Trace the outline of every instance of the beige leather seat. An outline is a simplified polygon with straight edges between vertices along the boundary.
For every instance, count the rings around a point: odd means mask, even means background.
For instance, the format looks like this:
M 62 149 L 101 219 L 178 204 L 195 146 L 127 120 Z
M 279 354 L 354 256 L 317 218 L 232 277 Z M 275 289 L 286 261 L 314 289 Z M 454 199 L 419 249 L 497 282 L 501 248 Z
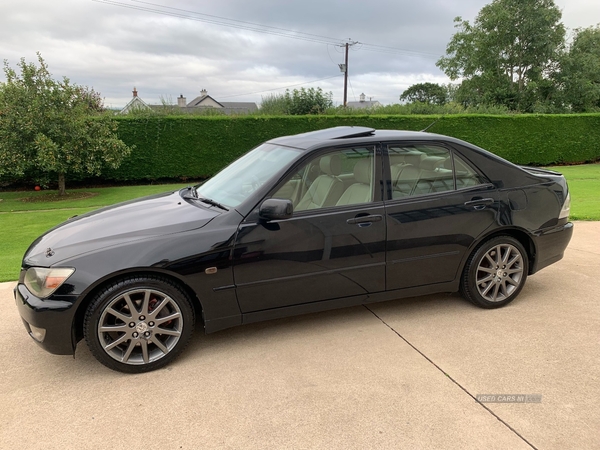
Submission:
M 323 207 L 334 206 L 344 191 L 344 187 L 343 182 L 337 177 L 341 172 L 341 160 L 339 155 L 328 155 L 321 158 L 319 163 L 320 169 L 323 174 L 317 177 L 311 185 L 306 193 L 294 209 L 298 211 L 314 209 Z
M 418 179 L 420 170 L 419 168 L 421 161 L 427 156 L 421 152 L 410 152 L 403 155 L 396 156 L 391 162 L 391 176 L 394 199 L 408 196 L 412 194 Z
M 346 189 L 337 203 L 337 205 L 347 205 L 365 203 L 372 201 L 371 178 L 372 175 L 371 160 L 367 158 L 359 160 L 354 167 L 354 175 L 355 183 L 351 185 Z

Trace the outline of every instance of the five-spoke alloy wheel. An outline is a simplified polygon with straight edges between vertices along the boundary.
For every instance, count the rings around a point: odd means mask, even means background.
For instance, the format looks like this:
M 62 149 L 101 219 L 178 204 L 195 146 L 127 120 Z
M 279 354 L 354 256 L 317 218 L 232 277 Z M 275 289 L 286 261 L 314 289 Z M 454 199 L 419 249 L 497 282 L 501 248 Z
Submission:
M 186 345 L 193 331 L 194 325 L 194 311 L 186 294 L 176 285 L 168 280 L 157 277 L 137 277 L 118 281 L 108 286 L 95 297 L 88 308 L 84 323 L 84 333 L 87 344 L 96 358 L 109 368 L 124 372 L 134 373 L 150 371 L 168 364 Z
M 524 286 L 528 271 L 528 258 L 527 253 L 519 241 L 509 236 L 499 236 L 483 243 L 470 257 L 465 268 L 461 284 L 461 289 L 465 297 L 477 305 L 486 308 L 495 308 L 503 306 L 515 299 Z

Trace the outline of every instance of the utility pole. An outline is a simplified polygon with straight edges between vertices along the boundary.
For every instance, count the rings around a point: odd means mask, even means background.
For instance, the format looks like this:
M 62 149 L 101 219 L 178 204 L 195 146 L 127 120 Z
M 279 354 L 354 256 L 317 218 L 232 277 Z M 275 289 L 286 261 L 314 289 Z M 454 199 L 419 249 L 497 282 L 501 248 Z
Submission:
M 347 93 L 348 71 L 348 61 L 349 43 L 345 43 L 345 65 L 344 82 L 344 86 L 343 103 L 344 109 L 347 105 Z
M 349 47 L 354 45 L 358 43 L 357 41 L 353 41 L 349 40 L 350 41 L 346 43 L 339 46 L 345 46 L 345 60 L 344 64 L 339 64 L 340 69 L 344 74 L 344 87 L 343 102 L 343 106 L 346 107 L 347 105 L 347 94 L 348 72 L 348 59 Z

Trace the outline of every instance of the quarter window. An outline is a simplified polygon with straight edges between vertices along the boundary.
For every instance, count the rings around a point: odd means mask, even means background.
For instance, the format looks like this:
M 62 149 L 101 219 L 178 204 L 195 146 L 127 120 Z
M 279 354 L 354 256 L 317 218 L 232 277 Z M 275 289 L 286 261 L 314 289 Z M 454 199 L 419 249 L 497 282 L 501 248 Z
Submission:
M 485 181 L 461 158 L 455 154 L 454 157 L 454 166 L 456 177 L 456 188 L 459 189 L 466 187 L 473 186 L 485 183 Z

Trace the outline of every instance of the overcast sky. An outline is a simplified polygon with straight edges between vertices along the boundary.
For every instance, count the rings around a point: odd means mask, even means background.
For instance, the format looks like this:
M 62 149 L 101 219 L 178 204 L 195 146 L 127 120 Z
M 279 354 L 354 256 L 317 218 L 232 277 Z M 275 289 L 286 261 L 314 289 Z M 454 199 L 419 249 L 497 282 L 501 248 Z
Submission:
M 162 99 L 174 102 L 181 93 L 189 102 L 205 88 L 215 100 L 260 102 L 263 96 L 284 92 L 285 88 L 316 87 L 332 92 L 335 104 L 341 104 L 343 96 L 343 78 L 338 66 L 344 60 L 341 45 L 349 39 L 359 42 L 350 50 L 348 101 L 357 100 L 361 93 L 384 104 L 396 103 L 401 92 L 412 84 L 420 82 L 445 83 L 449 81 L 435 65 L 453 34 L 453 17 L 460 16 L 472 22 L 479 11 L 489 0 L 374 0 L 367 1 L 329 0 L 147 0 L 2 0 L 0 19 L 0 59 L 8 60 L 13 68 L 22 56 L 29 62 L 36 61 L 36 51 L 41 53 L 55 78 L 68 77 L 75 83 L 92 87 L 103 96 L 107 107 L 122 107 L 131 99 L 133 86 L 137 88 L 140 97 L 148 103 L 160 103 Z M 563 22 L 568 29 L 593 26 L 600 22 L 600 0 L 554 0 L 563 11 Z M 226 22 L 234 27 L 207 22 Z M 247 28 L 260 28 L 263 32 L 252 31 Z

